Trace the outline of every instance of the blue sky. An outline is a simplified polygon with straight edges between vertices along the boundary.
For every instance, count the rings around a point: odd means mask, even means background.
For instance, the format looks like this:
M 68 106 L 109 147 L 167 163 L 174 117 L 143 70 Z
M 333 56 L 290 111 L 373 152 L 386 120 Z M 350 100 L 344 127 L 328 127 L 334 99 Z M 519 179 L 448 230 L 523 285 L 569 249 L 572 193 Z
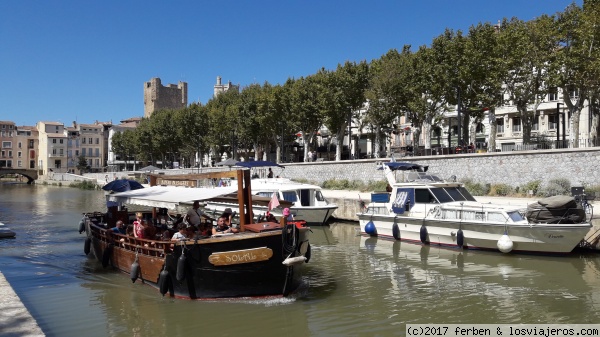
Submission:
M 311 75 L 321 68 L 334 69 L 339 62 L 377 59 L 392 48 L 400 50 L 406 43 L 414 46 L 427 45 L 447 28 L 464 31 L 480 22 L 494 23 L 503 18 L 517 17 L 526 20 L 564 10 L 571 0 L 524 0 L 370 1 L 347 0 L 343 1 L 310 0 L 246 1 L 134 1 L 62 1 L 0 0 L 0 120 L 12 120 L 18 125 L 33 125 L 39 120 L 50 121 L 92 123 L 97 120 L 117 123 L 123 119 L 143 115 L 143 83 L 158 76 L 164 85 L 184 81 L 188 83 L 188 103 L 200 101 L 204 104 L 211 98 L 216 77 L 244 86 L 254 83 L 283 83 L 287 78 Z

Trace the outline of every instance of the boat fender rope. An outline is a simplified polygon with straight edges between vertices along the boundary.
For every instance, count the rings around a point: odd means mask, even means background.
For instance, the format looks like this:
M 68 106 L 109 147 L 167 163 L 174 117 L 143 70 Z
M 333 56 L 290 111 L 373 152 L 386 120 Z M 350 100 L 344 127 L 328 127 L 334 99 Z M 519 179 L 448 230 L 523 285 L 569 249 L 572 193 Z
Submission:
M 420 241 L 424 244 L 428 244 L 429 242 L 428 237 L 428 233 L 427 228 L 423 225 L 422 224 L 420 231 Z
M 393 236 L 395 240 L 400 240 L 401 238 L 400 231 L 399 227 L 397 223 L 394 223 L 392 229 Z
M 106 248 L 103 253 L 102 258 L 102 266 L 105 268 L 109 265 L 112 254 L 112 251 L 114 246 L 111 242 Z
M 457 245 L 459 248 L 463 248 L 464 246 L 464 234 L 461 228 L 457 232 Z
M 373 222 L 370 220 L 365 226 L 365 233 L 373 237 L 376 237 L 377 235 L 377 229 Z
M 138 260 L 138 254 L 136 251 L 136 255 L 135 259 L 130 268 L 130 277 L 132 281 L 132 283 L 135 283 L 139 275 L 140 271 L 140 266 Z
M 182 248 L 182 252 L 178 260 L 177 264 L 176 277 L 177 281 L 182 282 L 185 278 L 186 256 L 184 251 Z
M 84 247 L 84 252 L 87 256 L 90 252 L 91 248 L 91 237 L 87 237 L 85 240 Z
M 162 296 L 163 296 L 168 292 L 169 288 L 169 273 L 166 269 L 166 263 L 162 271 L 160 272 L 159 277 L 158 286 L 159 284 L 159 290 Z

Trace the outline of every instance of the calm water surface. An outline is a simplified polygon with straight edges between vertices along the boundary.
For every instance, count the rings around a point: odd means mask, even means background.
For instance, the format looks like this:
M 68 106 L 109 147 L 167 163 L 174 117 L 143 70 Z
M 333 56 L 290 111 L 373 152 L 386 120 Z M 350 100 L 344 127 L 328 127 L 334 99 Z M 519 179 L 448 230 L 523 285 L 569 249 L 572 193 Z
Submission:
M 598 323 L 600 319 L 600 255 L 593 254 L 562 257 L 536 257 L 472 251 L 462 251 L 358 237 L 355 224 L 339 223 L 311 229 L 312 259 L 307 266 L 304 289 L 295 298 L 247 301 L 219 301 L 201 302 L 163 297 L 153 288 L 137 282 L 133 284 L 127 275 L 105 268 L 83 253 L 84 237 L 77 230 L 82 211 L 104 210 L 103 192 L 61 187 L 14 185 L 0 185 L 0 220 L 17 233 L 16 239 L 0 239 L 0 269 L 47 336 L 180 336 L 199 335 L 224 336 L 404 336 L 405 323 Z

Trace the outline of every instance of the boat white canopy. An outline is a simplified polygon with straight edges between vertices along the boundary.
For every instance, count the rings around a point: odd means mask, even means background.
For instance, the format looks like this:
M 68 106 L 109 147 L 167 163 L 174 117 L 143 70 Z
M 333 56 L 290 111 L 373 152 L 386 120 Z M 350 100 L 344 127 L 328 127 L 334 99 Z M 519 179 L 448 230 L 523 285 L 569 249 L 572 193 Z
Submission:
M 110 194 L 106 196 L 107 201 L 116 202 L 120 204 L 131 204 L 152 207 L 175 209 L 182 204 L 191 204 L 195 201 L 201 201 L 232 193 L 237 192 L 237 187 L 197 188 L 189 188 L 170 186 L 155 186 L 146 188 Z

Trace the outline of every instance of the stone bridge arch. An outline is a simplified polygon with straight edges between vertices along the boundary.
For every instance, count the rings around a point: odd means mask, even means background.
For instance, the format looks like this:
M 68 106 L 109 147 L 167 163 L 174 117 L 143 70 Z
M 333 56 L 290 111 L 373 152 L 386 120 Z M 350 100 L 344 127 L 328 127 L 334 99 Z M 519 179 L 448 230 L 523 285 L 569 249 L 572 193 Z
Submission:
M 21 175 L 27 178 L 28 179 L 27 184 L 31 184 L 38 178 L 38 174 L 37 170 L 33 169 L 24 169 L 4 168 L 0 168 L 0 177 L 3 177 L 7 175 L 16 174 Z

